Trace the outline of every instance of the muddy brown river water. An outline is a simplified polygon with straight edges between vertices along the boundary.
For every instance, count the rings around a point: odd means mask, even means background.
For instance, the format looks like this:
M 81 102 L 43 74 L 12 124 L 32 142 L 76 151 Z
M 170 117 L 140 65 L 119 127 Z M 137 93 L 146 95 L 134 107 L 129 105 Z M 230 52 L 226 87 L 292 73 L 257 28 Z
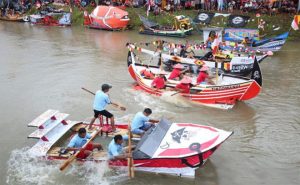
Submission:
M 299 42 L 288 42 L 283 49 L 272 57 L 265 60 L 261 65 L 264 80 L 262 93 L 256 98 L 246 102 L 240 102 L 231 110 L 227 111 L 186 104 L 182 102 L 171 102 L 132 90 L 133 81 L 127 71 L 126 62 L 127 50 L 124 46 L 126 42 L 142 42 L 154 40 L 151 36 L 140 35 L 134 32 L 110 32 L 77 28 L 61 28 L 32 26 L 28 24 L 20 24 L 0 22 L 0 125 L 1 129 L 0 138 L 0 184 L 100 184 L 174 184 L 229 185 L 252 185 L 256 184 L 277 185 L 298 185 L 300 180 L 300 75 Z M 127 180 L 125 172 L 112 172 L 103 164 L 89 164 L 74 166 L 62 173 L 58 169 L 58 164 L 50 161 L 40 161 L 29 156 L 25 151 L 37 141 L 26 138 L 35 129 L 26 127 L 29 122 L 47 109 L 56 109 L 70 114 L 70 120 L 81 120 L 92 116 L 92 96 L 79 88 L 85 87 L 95 91 L 104 81 L 113 85 L 111 93 L 112 99 L 126 105 L 128 109 L 125 113 L 113 110 L 119 121 L 123 121 L 130 117 L 147 106 L 152 108 L 154 112 L 153 117 L 169 117 L 174 121 L 186 121 L 214 126 L 221 129 L 234 131 L 234 135 L 227 140 L 201 169 L 197 170 L 197 175 L 194 180 L 168 176 L 143 173 L 137 173 L 135 180 Z M 188 39 L 195 40 L 201 40 L 200 36 L 194 36 Z

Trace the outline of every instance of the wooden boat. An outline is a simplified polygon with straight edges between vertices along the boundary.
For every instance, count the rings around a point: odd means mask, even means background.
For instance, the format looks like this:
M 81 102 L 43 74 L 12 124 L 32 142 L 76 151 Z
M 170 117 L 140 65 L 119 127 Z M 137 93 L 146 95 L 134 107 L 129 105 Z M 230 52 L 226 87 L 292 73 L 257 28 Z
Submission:
M 288 38 L 289 32 L 285 32 L 285 33 L 269 38 L 264 39 L 256 41 L 253 41 L 249 46 L 245 47 L 244 45 L 240 44 L 231 44 L 233 43 L 226 44 L 226 42 L 224 42 L 224 46 L 221 48 L 228 50 L 234 50 L 244 52 L 254 51 L 255 52 L 268 52 L 270 51 L 275 52 L 280 50 L 283 46 Z
M 17 14 L 11 15 L 7 14 L 9 15 L 4 16 L 0 16 L 0 20 L 6 21 L 19 22 L 26 22 L 28 21 L 28 17 L 26 16 Z
M 133 160 L 135 170 L 140 171 L 176 175 L 184 177 L 194 177 L 196 169 L 205 164 L 205 162 L 215 151 L 233 132 L 229 132 L 209 126 L 189 123 L 171 123 L 163 118 L 157 126 L 148 130 L 142 138 L 138 142 L 136 147 L 133 152 Z M 89 126 L 85 123 L 76 121 L 65 120 L 68 114 L 62 113 L 56 110 L 48 110 L 32 121 L 28 126 L 39 128 L 27 137 L 32 138 L 36 138 L 40 140 L 30 149 L 30 153 L 38 157 L 50 160 L 66 160 L 73 154 L 70 152 L 61 152 L 67 143 L 66 141 L 70 136 L 74 135 L 79 128 Z M 127 160 L 108 160 L 106 151 L 98 151 L 93 153 L 89 159 L 77 159 L 82 162 L 88 161 L 101 162 L 108 162 L 111 167 L 123 167 L 127 166 Z M 123 135 L 127 133 L 127 124 L 115 124 L 119 130 L 119 134 Z M 91 133 L 99 132 L 95 128 L 92 130 L 87 130 Z M 112 137 L 114 135 L 108 134 Z
M 140 29 L 139 33 L 141 34 L 154 35 L 162 36 L 175 37 L 185 37 L 189 35 L 191 35 L 193 28 L 190 23 L 189 19 L 182 15 L 178 16 L 175 16 L 174 20 L 175 20 L 174 26 L 173 27 L 169 27 L 161 26 L 159 24 L 152 21 L 150 21 L 146 18 L 140 15 L 139 15 L 141 22 L 142 20 L 143 25 Z
M 226 109 L 230 109 L 234 106 L 237 101 L 243 101 L 251 99 L 257 96 L 261 90 L 262 84 L 262 77 L 259 65 L 255 58 L 254 64 L 250 78 L 228 74 L 216 74 L 216 78 L 214 80 L 216 85 L 211 85 L 201 84 L 195 85 L 190 89 L 190 93 L 180 93 L 180 95 L 188 100 L 199 103 L 203 105 L 217 108 Z M 160 70 L 158 66 L 150 66 L 140 63 L 136 63 L 136 56 L 133 52 L 133 48 L 132 50 L 131 47 L 127 58 L 128 70 L 132 78 L 136 81 L 139 88 L 149 93 L 155 95 L 160 96 L 169 91 L 164 89 L 158 89 L 151 87 L 152 79 L 148 79 L 141 75 L 141 71 L 147 67 L 152 71 L 150 72 L 156 73 Z M 166 86 L 168 88 L 171 90 L 175 88 L 175 87 L 180 81 L 168 80 Z M 196 76 L 193 77 L 194 85 L 196 80 Z M 170 72 L 169 71 L 166 76 L 167 79 Z M 140 47 L 138 50 L 143 51 Z
M 48 13 L 45 15 L 38 14 L 32 15 L 29 16 L 29 17 L 31 24 L 37 25 L 52 26 L 70 26 L 71 24 L 71 13 Z

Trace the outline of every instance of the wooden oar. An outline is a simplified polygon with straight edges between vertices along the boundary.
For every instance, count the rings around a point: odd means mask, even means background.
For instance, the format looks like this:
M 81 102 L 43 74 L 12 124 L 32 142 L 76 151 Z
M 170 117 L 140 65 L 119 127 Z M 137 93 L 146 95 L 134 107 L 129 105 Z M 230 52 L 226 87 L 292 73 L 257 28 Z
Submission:
M 116 104 L 110 104 L 113 106 L 123 111 L 127 110 L 126 109 L 125 107 L 120 105 L 119 103 L 114 103 Z M 81 89 L 85 91 L 91 93 L 89 94 L 95 95 L 95 93 L 83 87 Z
M 170 95 L 171 96 L 173 96 L 181 92 L 179 91 L 176 92 Z
M 62 171 L 71 164 L 81 151 L 85 149 L 85 148 L 97 135 L 101 130 L 101 129 L 99 130 L 93 135 L 92 136 L 82 147 L 79 151 L 76 152 L 73 156 L 69 157 L 69 159 L 64 162 L 60 167 L 60 171 Z
M 129 119 L 128 124 L 128 151 L 130 158 L 128 158 L 128 166 L 129 176 L 130 178 L 134 178 L 134 167 L 133 165 L 134 161 L 133 163 L 132 152 L 131 137 L 132 133 L 131 135 L 131 123 Z

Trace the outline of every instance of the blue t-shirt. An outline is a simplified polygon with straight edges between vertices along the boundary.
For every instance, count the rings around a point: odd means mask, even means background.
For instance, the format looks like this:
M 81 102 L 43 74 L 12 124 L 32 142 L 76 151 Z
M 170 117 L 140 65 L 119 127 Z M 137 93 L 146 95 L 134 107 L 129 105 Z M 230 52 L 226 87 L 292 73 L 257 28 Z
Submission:
M 68 145 L 69 148 L 81 148 L 87 141 L 87 140 L 91 138 L 91 135 L 87 133 L 85 137 L 83 138 L 79 137 L 79 135 L 78 134 L 72 138 L 69 144 Z
M 115 143 L 114 139 L 113 139 L 108 146 L 108 155 L 110 159 L 114 159 L 114 157 L 119 155 L 121 154 L 123 150 L 123 146 L 116 143 Z M 128 135 L 122 135 L 123 140 L 128 140 Z
M 114 139 L 113 139 L 108 146 L 108 153 L 109 159 L 115 159 L 113 158 L 121 154 L 122 153 L 122 149 L 123 149 L 122 145 L 120 145 L 116 143 L 115 143 Z
M 143 112 L 138 112 L 135 116 L 132 122 L 131 126 L 131 130 L 138 129 L 144 126 L 146 122 L 147 122 L 151 119 L 150 118 L 144 115 Z
M 97 91 L 95 97 L 93 105 L 94 110 L 101 111 L 105 109 L 106 105 L 111 103 L 111 102 L 108 95 L 102 91 L 98 90 L 100 91 Z

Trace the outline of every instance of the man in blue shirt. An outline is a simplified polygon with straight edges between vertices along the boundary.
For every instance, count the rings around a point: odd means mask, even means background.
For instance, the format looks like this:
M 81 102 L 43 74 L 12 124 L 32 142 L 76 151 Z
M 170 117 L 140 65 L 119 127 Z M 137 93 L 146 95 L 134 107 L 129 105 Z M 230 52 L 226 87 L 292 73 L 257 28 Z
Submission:
M 123 152 L 123 145 L 122 147 L 123 142 L 123 138 L 121 134 L 120 136 L 119 134 L 115 136 L 114 137 L 114 138 L 110 143 L 108 146 L 108 153 L 109 159 L 114 160 L 121 159 L 125 159 L 131 157 L 127 152 L 126 154 L 124 150 Z
M 73 137 L 67 147 L 67 150 L 72 151 L 76 151 L 81 149 L 91 137 L 91 135 L 87 133 L 85 128 L 81 128 L 78 130 L 78 134 Z M 77 158 L 81 158 L 83 159 L 90 155 L 92 153 L 93 149 L 97 148 L 98 150 L 102 150 L 102 148 L 101 144 L 97 143 L 94 143 L 90 142 L 85 148 L 81 150 L 79 154 L 78 153 Z
M 159 122 L 159 120 L 150 119 L 149 117 L 152 113 L 152 110 L 149 108 L 145 108 L 143 112 L 138 112 L 135 116 L 132 122 L 131 126 L 131 130 L 133 134 L 141 135 L 142 136 L 145 132 L 146 131 L 154 124 Z
M 110 88 L 112 88 L 112 86 L 107 84 L 103 84 L 102 87 L 102 91 L 100 91 L 100 90 L 96 92 L 94 101 L 93 105 L 94 113 L 94 117 L 91 121 L 89 127 L 90 128 L 91 128 L 96 119 L 102 115 L 110 119 L 112 128 L 112 132 L 116 130 L 114 123 L 115 123 L 113 113 L 112 115 L 109 111 L 105 110 L 105 107 L 109 104 L 119 107 L 119 105 L 115 103 L 111 102 L 111 101 L 108 94 Z M 126 108 L 121 106 L 120 105 L 121 110 L 126 110 Z

